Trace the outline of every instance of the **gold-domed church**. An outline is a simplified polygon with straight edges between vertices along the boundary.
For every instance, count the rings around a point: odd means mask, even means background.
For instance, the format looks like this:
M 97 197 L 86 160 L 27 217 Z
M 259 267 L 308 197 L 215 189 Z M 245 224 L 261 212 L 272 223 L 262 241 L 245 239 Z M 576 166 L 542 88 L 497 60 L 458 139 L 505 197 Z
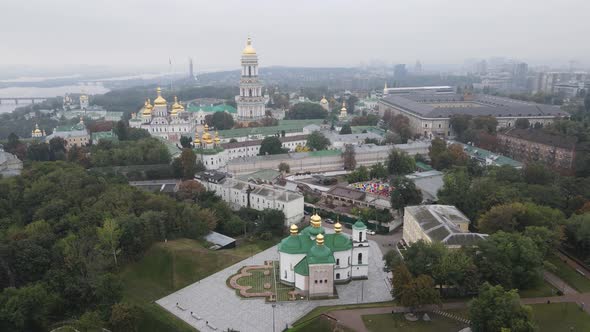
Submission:
M 174 103 L 169 106 L 167 101 L 162 95 L 161 89 L 158 87 L 156 91 L 157 95 L 152 104 L 151 99 L 146 99 L 144 105 L 141 110 L 137 113 L 132 114 L 132 117 L 129 122 L 130 127 L 146 129 L 152 136 L 157 136 L 175 142 L 180 140 L 181 136 L 190 136 L 195 130 L 196 125 L 191 115 L 186 112 L 184 106 L 179 102 L 177 97 L 174 97 Z
M 345 283 L 355 279 L 368 279 L 369 245 L 367 238 L 367 227 L 360 219 L 352 226 L 352 236 L 342 232 L 342 226 L 338 221 L 334 226 L 335 233 L 327 234 L 322 226 L 322 220 L 319 215 L 315 214 L 310 217 L 310 225 L 300 232 L 296 224 L 290 225 L 290 235 L 282 240 L 278 246 L 280 266 L 280 282 L 288 285 L 293 286 L 300 292 L 307 294 L 310 298 L 314 297 L 331 296 L 335 294 L 334 285 L 341 283 Z

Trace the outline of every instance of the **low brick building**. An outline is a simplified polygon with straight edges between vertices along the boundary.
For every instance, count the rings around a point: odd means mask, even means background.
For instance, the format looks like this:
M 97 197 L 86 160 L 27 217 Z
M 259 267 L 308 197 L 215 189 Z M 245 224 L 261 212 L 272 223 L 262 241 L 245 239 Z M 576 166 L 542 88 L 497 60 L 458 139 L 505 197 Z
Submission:
M 523 129 L 513 128 L 497 134 L 500 151 L 512 158 L 525 163 L 539 161 L 556 170 L 564 174 L 571 174 L 574 169 L 576 143 L 577 139 L 574 137 L 569 137 L 557 134 L 549 133 L 541 129 Z

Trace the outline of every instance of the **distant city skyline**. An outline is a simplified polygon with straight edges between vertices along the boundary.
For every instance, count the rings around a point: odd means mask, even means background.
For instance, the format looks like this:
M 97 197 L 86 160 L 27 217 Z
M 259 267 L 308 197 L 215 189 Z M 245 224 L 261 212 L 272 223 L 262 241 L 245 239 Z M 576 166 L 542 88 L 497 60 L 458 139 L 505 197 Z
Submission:
M 590 31 L 589 2 L 582 0 L 515 1 L 501 0 L 493 2 L 458 0 L 449 3 L 436 0 L 422 0 L 409 2 L 389 1 L 275 1 L 265 0 L 246 2 L 236 0 L 213 2 L 182 0 L 161 1 L 139 0 L 88 2 L 69 0 L 46 1 L 28 0 L 26 6 L 19 0 L 3 0 L 0 9 L 5 15 L 0 23 L 5 48 L 0 64 L 49 65 L 167 65 L 170 58 L 177 72 L 188 65 L 187 58 L 193 57 L 196 71 L 238 68 L 240 52 L 250 35 L 264 66 L 298 66 L 321 67 L 356 66 L 377 61 L 387 64 L 404 63 L 411 67 L 419 59 L 427 71 L 429 64 L 462 64 L 465 59 L 503 56 L 537 64 L 566 64 L 572 59 L 589 66 L 590 46 L 584 39 L 584 32 Z

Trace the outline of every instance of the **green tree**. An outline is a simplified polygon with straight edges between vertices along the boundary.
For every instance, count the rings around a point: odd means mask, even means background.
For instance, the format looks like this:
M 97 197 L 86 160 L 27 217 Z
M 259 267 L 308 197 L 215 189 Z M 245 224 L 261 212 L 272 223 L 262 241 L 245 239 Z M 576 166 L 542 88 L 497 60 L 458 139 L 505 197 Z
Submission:
M 356 167 L 356 155 L 355 150 L 353 145 L 349 144 L 348 143 L 345 147 L 344 151 L 342 152 L 341 157 L 343 160 L 343 165 L 345 170 L 354 170 Z
M 530 123 L 528 119 L 524 118 L 518 118 L 515 122 L 515 127 L 521 129 L 527 129 L 530 127 Z
M 286 162 L 281 162 L 278 167 L 278 170 L 281 172 L 286 173 L 290 173 L 290 168 L 289 164 L 285 163 Z
M 114 129 L 114 131 L 120 141 L 125 141 L 129 139 L 129 127 L 126 121 L 122 120 L 118 121 Z
M 261 146 L 259 151 L 259 155 L 269 155 L 285 153 L 285 149 L 282 148 L 282 144 L 279 138 L 274 136 L 270 136 L 263 139 L 261 143 Z
M 456 134 L 460 139 L 468 128 L 469 128 L 472 117 L 471 115 L 467 115 L 462 114 L 458 115 L 454 115 L 450 117 L 449 123 L 455 134 Z
M 407 206 L 420 204 L 422 201 L 422 195 L 421 190 L 417 189 L 414 182 L 402 176 L 397 176 L 393 178 L 391 183 L 392 191 L 390 195 L 391 206 L 399 212 L 401 213 L 404 209 Z
M 340 135 L 351 134 L 352 134 L 352 130 L 350 125 L 348 124 L 344 124 L 341 128 L 340 132 L 339 133 Z
M 433 269 L 433 278 L 441 286 L 440 290 L 443 296 L 444 295 L 444 291 L 450 288 L 457 290 L 459 295 L 464 295 L 476 292 L 480 282 L 477 267 L 475 264 L 471 255 L 467 254 L 465 250 L 446 250 Z M 441 287 L 446 285 L 448 287 Z
M 413 275 L 419 275 L 423 274 L 433 276 L 435 270 L 449 250 L 441 243 L 428 243 L 421 240 L 410 245 L 404 254 L 404 261 L 410 271 Z
M 118 332 L 137 331 L 137 327 L 141 318 L 141 310 L 136 306 L 132 304 L 124 303 L 118 303 L 112 306 L 112 310 L 109 322 L 114 332 Z
M 7 331 L 47 331 L 49 328 L 51 316 L 57 312 L 59 304 L 59 298 L 48 290 L 47 287 L 40 283 L 34 283 L 18 288 L 5 288 L 0 295 L 0 321 L 3 327 Z
M 370 178 L 375 179 L 386 179 L 388 176 L 388 171 L 383 164 L 384 163 L 379 162 L 378 163 L 373 165 L 370 169 Z
M 416 163 L 414 158 L 410 157 L 406 152 L 400 151 L 394 148 L 390 152 L 388 156 L 387 163 L 388 170 L 390 175 L 403 175 L 411 173 L 416 170 Z
M 186 136 L 182 135 L 180 139 L 180 143 L 183 148 L 191 148 L 191 146 L 192 138 L 190 136 Z
M 558 228 L 563 224 L 565 217 L 561 211 L 544 206 L 540 206 L 533 203 L 521 203 L 514 203 L 499 205 L 493 207 L 487 212 L 481 216 L 477 223 L 478 228 L 483 232 L 488 233 L 494 233 L 499 231 L 512 232 L 524 232 L 525 228 L 529 226 L 538 226 L 547 227 L 554 230 Z
M 267 232 L 272 234 L 278 236 L 282 235 L 284 227 L 285 217 L 283 212 L 279 210 L 271 209 L 265 209 L 261 215 L 261 219 L 259 225 L 259 232 L 263 233 Z
M 284 119 L 323 119 L 327 117 L 328 113 L 318 104 L 305 102 L 303 103 L 298 103 L 293 106 L 286 114 Z
M 525 167 L 523 171 L 525 181 L 530 184 L 536 184 L 545 185 L 549 184 L 553 182 L 555 178 L 554 172 L 552 171 L 542 163 L 538 162 L 531 162 L 533 163 L 528 163 Z
M 451 171 L 444 175 L 443 180 L 443 187 L 439 190 L 438 195 L 439 203 L 456 206 L 461 211 L 469 215 L 474 214 L 469 212 L 476 211 L 477 209 L 475 198 L 470 193 L 471 181 L 466 171 L 462 169 L 457 169 L 459 170 Z
M 197 169 L 196 155 L 192 149 L 187 148 L 183 149 L 179 158 L 179 162 L 182 172 L 182 180 L 189 180 L 194 179 L 195 174 Z
M 370 180 L 370 176 L 369 171 L 365 165 L 359 167 L 355 170 L 347 175 L 346 178 L 349 183 L 353 183 L 357 182 L 366 181 Z
M 218 130 L 224 130 L 233 128 L 235 124 L 232 115 L 224 111 L 222 112 L 216 112 L 210 116 L 206 116 L 205 121 L 208 125 Z
M 502 286 L 492 286 L 488 283 L 484 283 L 480 290 L 478 297 L 472 300 L 469 304 L 469 316 L 472 323 L 471 327 L 474 332 L 498 332 L 508 328 L 512 332 L 532 332 L 537 329 L 533 321 L 532 309 L 528 306 L 522 305 L 518 294 L 516 290 L 505 291 Z
M 484 241 L 480 241 L 478 245 L 478 251 L 474 260 L 481 274 L 483 280 L 487 281 L 494 284 L 500 284 L 506 288 L 528 289 L 540 281 L 543 262 L 542 254 L 536 246 L 533 240 L 517 233 L 506 233 L 501 231 L 491 235 Z
M 318 131 L 315 131 L 308 135 L 306 145 L 311 149 L 319 151 L 319 150 L 323 150 L 327 149 L 330 145 L 331 143 L 329 139 L 325 137 L 322 133 Z
M 121 231 L 117 222 L 113 219 L 108 218 L 104 220 L 102 227 L 97 227 L 97 234 L 101 245 L 103 249 L 108 251 L 113 257 L 115 265 L 117 265 L 117 255 L 120 253 L 119 242 L 121 234 Z
M 404 306 L 409 307 L 413 310 L 427 304 L 436 304 L 440 303 L 440 296 L 435 288 L 434 281 L 430 276 L 424 275 L 420 275 L 414 278 L 408 271 L 404 264 L 400 264 L 394 268 L 393 279 L 392 281 L 394 286 L 392 290 L 392 294 L 399 303 Z

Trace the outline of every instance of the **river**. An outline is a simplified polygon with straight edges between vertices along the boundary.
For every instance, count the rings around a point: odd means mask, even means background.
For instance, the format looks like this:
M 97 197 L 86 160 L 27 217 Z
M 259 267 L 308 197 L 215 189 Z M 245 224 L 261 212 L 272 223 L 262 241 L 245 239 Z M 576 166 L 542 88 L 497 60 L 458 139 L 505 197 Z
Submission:
M 83 85 L 82 84 L 74 85 L 68 85 L 53 87 L 16 87 L 0 88 L 0 98 L 11 97 L 51 97 L 62 96 L 68 93 L 80 93 L 84 92 L 91 95 L 94 94 L 104 94 L 110 90 L 99 83 L 95 84 Z M 0 106 L 0 113 L 11 112 L 18 107 L 26 105 L 31 103 L 32 101 L 20 100 L 18 106 L 14 101 L 4 100 Z

